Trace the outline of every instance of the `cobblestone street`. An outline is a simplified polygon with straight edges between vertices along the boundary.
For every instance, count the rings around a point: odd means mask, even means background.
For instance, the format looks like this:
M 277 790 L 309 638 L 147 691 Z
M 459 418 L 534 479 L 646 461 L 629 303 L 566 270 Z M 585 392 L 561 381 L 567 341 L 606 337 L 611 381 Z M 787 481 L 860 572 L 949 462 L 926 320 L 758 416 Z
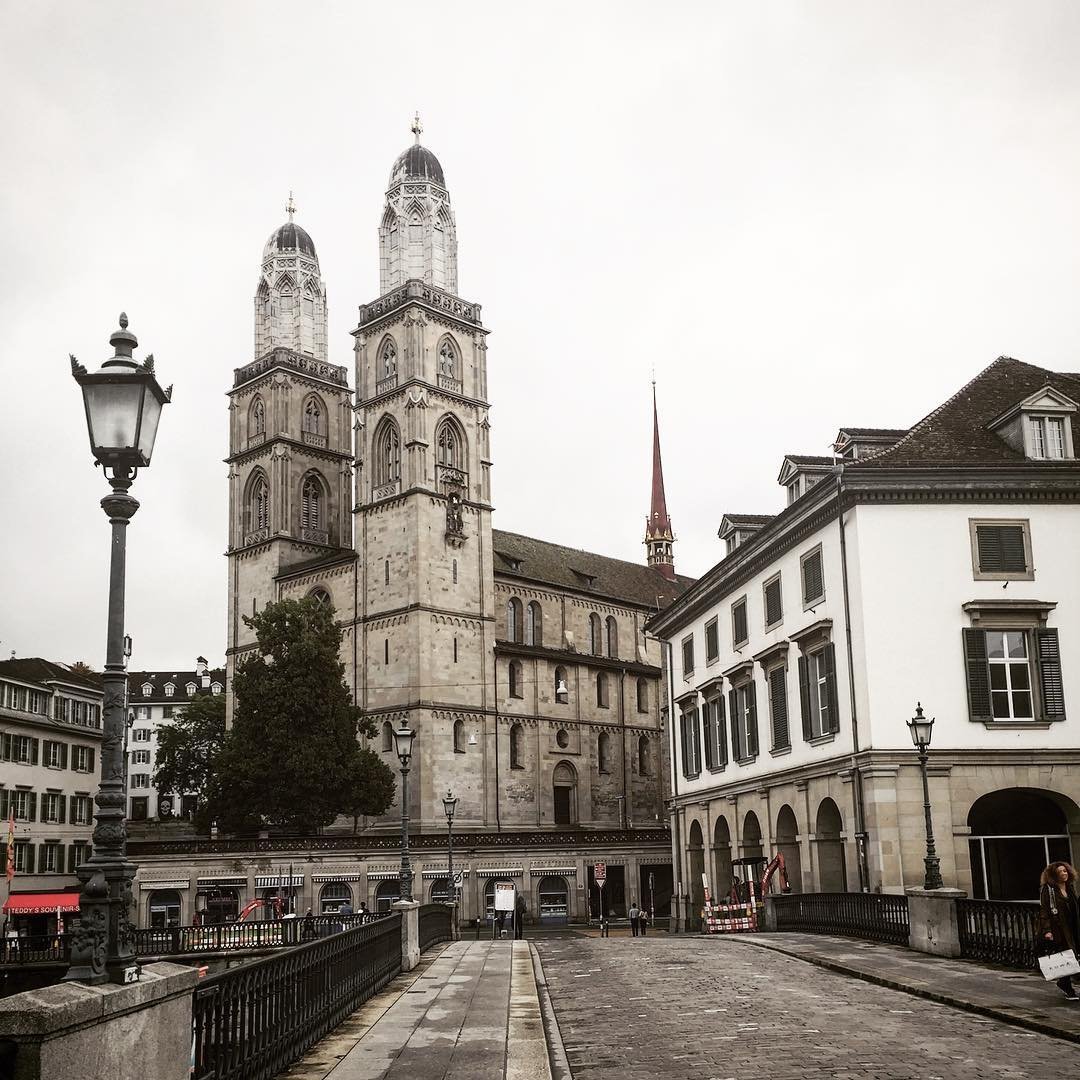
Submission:
M 978 1080 L 1075 1074 L 1080 1065 L 1079 1046 L 814 967 L 800 960 L 718 939 L 656 935 L 644 939 L 548 938 L 536 942 L 570 1066 L 577 1080 L 729 1080 L 816 1078 L 909 1080 Z

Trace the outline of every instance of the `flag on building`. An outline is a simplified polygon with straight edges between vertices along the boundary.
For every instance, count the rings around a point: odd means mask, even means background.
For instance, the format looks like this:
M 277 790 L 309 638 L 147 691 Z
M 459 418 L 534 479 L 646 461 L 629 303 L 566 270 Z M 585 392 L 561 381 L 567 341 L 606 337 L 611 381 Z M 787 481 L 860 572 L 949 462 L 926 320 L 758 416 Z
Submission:
M 6 849 L 6 875 L 9 885 L 13 879 L 15 872 L 15 826 L 13 809 L 10 810 L 9 816 Z

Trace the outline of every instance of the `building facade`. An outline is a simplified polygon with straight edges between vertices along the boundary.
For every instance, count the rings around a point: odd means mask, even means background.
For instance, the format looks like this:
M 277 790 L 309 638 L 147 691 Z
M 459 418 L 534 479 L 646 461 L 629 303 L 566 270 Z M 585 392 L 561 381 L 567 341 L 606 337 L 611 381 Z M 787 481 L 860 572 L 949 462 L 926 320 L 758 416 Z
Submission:
M 199 695 L 224 693 L 225 673 L 223 669 L 210 669 L 207 660 L 199 656 L 193 670 L 165 672 L 140 671 L 128 673 L 127 812 L 130 821 L 192 819 L 197 807 L 197 796 L 192 793 L 159 792 L 154 784 L 154 772 L 157 766 L 159 732 L 181 715 L 185 706 Z
M 78 911 L 79 883 L 73 871 L 89 855 L 94 813 L 93 797 L 99 785 L 100 765 L 102 687 L 99 676 L 78 672 L 64 665 L 37 658 L 16 658 L 0 661 L 0 814 L 6 838 L 7 823 L 14 817 L 14 873 L 3 909 L 7 931 L 36 934 L 56 932 L 58 922 Z
M 562 917 L 585 917 L 588 898 L 586 865 L 609 862 L 607 899 L 618 909 L 641 894 L 650 873 L 665 907 L 672 883 L 666 824 L 660 649 L 642 629 L 689 581 L 674 574 L 671 528 L 664 502 L 657 429 L 647 563 L 632 564 L 494 528 L 486 338 L 480 305 L 458 296 L 456 223 L 441 163 L 421 142 L 418 122 L 414 142 L 394 163 L 377 229 L 381 296 L 361 306 L 353 340 L 355 393 L 345 367 L 330 363 L 325 333 L 325 290 L 314 242 L 290 215 L 264 248 L 255 302 L 256 358 L 235 371 L 230 397 L 227 692 L 238 664 L 256 645 L 243 620 L 275 599 L 311 597 L 332 605 L 343 631 L 342 659 L 354 701 L 376 723 L 375 747 L 397 771 L 390 732 L 404 721 L 417 732 L 409 786 L 409 819 L 420 844 L 414 893 L 425 898 L 446 892 L 444 793 L 453 790 L 463 853 L 454 865 L 479 879 L 490 869 L 537 885 L 531 911 L 562 909 Z M 327 837 L 330 862 L 299 871 L 309 849 L 286 846 L 257 873 L 241 872 L 224 839 L 184 880 L 148 861 L 172 850 L 153 843 L 139 850 L 141 888 L 149 892 L 176 891 L 187 914 L 203 902 L 230 910 L 295 876 L 317 909 L 324 885 L 366 892 L 351 899 L 386 903 L 397 886 L 397 862 L 364 854 L 394 840 L 402 811 L 396 803 L 383 818 L 362 821 L 358 837 Z M 464 889 L 464 917 L 483 914 L 485 892 Z M 351 833 L 351 818 L 328 832 Z M 441 854 L 423 856 L 428 837 Z M 355 856 L 342 870 L 340 851 Z
M 1075 554 L 1080 537 L 1080 466 L 1074 451 L 1080 378 L 1002 357 L 909 431 L 842 428 L 832 461 L 788 455 L 779 479 L 788 491 L 785 508 L 774 516 L 727 514 L 720 532 L 728 554 L 649 625 L 666 643 L 672 690 L 672 826 L 683 919 L 693 922 L 703 900 L 703 875 L 715 895 L 728 892 L 734 858 L 783 852 L 796 891 L 899 891 L 923 882 L 925 846 L 921 777 L 906 723 L 920 701 L 935 722 L 928 773 L 943 881 L 975 896 L 1010 900 L 1034 898 L 1040 871 L 1050 859 L 1072 857 L 1080 837 L 1080 745 L 1075 728 L 1080 596 Z

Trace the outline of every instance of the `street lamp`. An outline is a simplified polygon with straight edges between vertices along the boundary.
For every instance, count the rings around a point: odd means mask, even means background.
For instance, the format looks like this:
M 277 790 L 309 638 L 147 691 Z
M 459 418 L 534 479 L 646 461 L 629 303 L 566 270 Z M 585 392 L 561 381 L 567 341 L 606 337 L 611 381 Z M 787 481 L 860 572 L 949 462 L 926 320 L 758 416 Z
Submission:
M 401 764 L 402 783 L 401 788 L 401 853 L 399 894 L 402 901 L 412 901 L 412 874 L 409 849 L 408 826 L 409 821 L 408 810 L 408 789 L 407 780 L 412 752 L 412 744 L 417 732 L 409 729 L 407 719 L 402 721 L 401 727 L 394 730 L 393 735 L 396 753 Z
M 124 763 L 126 691 L 124 617 L 125 603 L 126 527 L 140 505 L 128 492 L 139 468 L 149 467 L 162 408 L 171 401 L 172 386 L 163 391 L 155 378 L 152 354 L 141 365 L 131 357 L 138 340 L 128 329 L 128 318 L 121 312 L 119 329 L 109 338 L 115 354 L 92 374 L 71 355 L 71 370 L 83 393 L 92 453 L 113 490 L 100 501 L 112 528 L 106 652 L 103 681 L 101 769 L 91 855 L 76 871 L 81 884 L 80 924 L 72 933 L 71 964 L 64 979 L 94 983 L 134 981 L 138 975 L 128 911 L 136 866 L 128 860 L 126 850 Z
M 451 902 L 457 902 L 457 892 L 454 880 L 453 867 L 452 828 L 457 800 L 449 789 L 443 799 L 444 810 L 448 824 L 448 873 Z
M 940 871 L 940 861 L 937 855 L 933 833 L 932 814 L 927 773 L 928 751 L 932 736 L 934 718 L 928 719 L 924 717 L 921 703 L 917 703 L 916 715 L 906 722 L 919 758 L 923 786 L 926 840 L 925 873 L 924 888 L 930 890 L 943 888 L 943 882 Z

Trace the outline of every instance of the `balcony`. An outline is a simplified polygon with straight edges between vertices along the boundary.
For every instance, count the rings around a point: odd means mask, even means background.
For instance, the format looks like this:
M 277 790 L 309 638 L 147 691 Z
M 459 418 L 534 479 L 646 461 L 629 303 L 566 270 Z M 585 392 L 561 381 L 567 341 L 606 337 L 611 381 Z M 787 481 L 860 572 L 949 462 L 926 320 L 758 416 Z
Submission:
M 325 545 L 328 544 L 328 531 L 313 528 L 303 527 L 301 530 L 301 540 Z
M 386 484 L 380 485 L 374 488 L 372 494 L 373 501 L 378 501 L 389 498 L 399 493 L 400 489 L 400 480 L 395 480 Z
M 266 436 L 265 431 L 261 432 L 256 432 L 249 435 L 247 441 L 247 447 L 250 448 L 261 444 L 265 442 Z
M 307 431 L 302 431 L 302 442 L 307 445 L 324 448 L 326 448 L 328 444 L 327 436 L 315 432 Z
M 380 396 L 397 388 L 398 382 L 398 375 L 395 373 L 376 382 L 375 390 L 376 396 Z
M 268 526 L 255 530 L 244 535 L 243 546 L 247 546 L 265 541 L 269 539 L 269 531 Z
M 458 394 L 462 393 L 462 385 L 461 381 L 452 376 L 440 373 L 437 377 L 437 384 L 440 390 L 444 390 Z

